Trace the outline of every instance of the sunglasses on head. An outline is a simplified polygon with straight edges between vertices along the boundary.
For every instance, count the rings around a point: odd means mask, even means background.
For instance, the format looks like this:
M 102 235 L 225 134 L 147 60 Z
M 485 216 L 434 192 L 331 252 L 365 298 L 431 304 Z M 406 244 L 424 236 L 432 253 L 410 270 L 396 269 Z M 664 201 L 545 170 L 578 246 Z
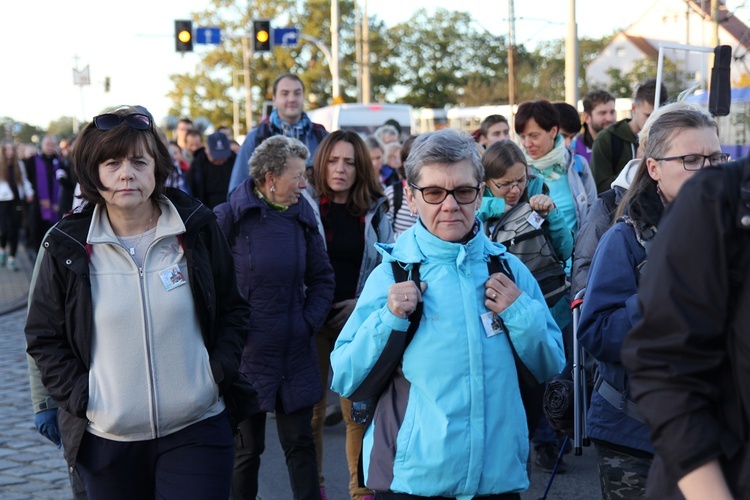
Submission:
M 139 130 L 149 130 L 151 126 L 151 119 L 148 115 L 139 113 L 134 113 L 126 115 L 108 114 L 99 115 L 93 118 L 93 122 L 97 129 L 104 131 L 110 130 L 120 125 L 123 121 L 132 128 Z

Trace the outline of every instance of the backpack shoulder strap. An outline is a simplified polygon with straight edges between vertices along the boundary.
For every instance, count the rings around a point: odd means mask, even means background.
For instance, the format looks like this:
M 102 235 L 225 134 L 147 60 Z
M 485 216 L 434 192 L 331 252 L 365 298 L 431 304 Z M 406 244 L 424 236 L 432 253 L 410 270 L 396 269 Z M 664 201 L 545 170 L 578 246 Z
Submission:
M 515 279 L 506 259 L 502 259 L 499 255 L 491 255 L 489 260 L 487 264 L 488 268 L 489 275 L 500 273 L 505 274 L 509 279 L 515 283 Z
M 318 144 L 320 144 L 322 141 L 327 131 L 323 125 L 318 123 L 312 122 L 312 131 L 316 138 Z
M 382 351 L 367 377 L 361 383 L 358 388 L 351 393 L 349 397 L 352 401 L 361 401 L 371 398 L 378 398 L 393 376 L 395 371 L 400 366 L 405 351 L 419 326 L 423 309 L 423 302 L 419 301 L 415 310 L 409 317 L 410 324 L 406 332 L 393 330 Z M 411 279 L 419 286 L 420 282 L 419 269 L 419 264 L 413 264 L 409 270 L 404 269 L 407 265 L 396 261 L 391 263 L 395 282 L 399 283 Z
M 267 121 L 263 121 L 259 126 L 255 138 L 255 148 L 259 145 L 266 139 L 270 136 L 271 128 L 271 124 Z
M 405 270 L 406 264 L 396 261 L 391 263 L 395 283 L 398 283 L 410 280 L 414 282 L 419 289 L 421 283 L 419 270 L 420 264 L 416 263 L 412 264 L 409 271 Z M 423 309 L 423 302 L 419 301 L 415 310 L 409 317 L 410 325 L 407 330 L 406 347 L 410 343 L 420 323 Z
M 509 340 L 518 376 L 519 384 L 523 391 L 525 387 L 537 387 L 540 383 L 529 369 L 523 362 L 518 355 L 512 341 L 509 336 Z M 499 272 L 504 274 L 515 283 L 514 277 L 506 259 L 502 259 L 499 255 L 491 255 L 487 264 L 489 273 L 491 275 Z M 508 333 L 507 327 L 503 324 L 504 330 Z M 501 322 L 503 321 L 498 317 Z
M 618 161 L 623 149 L 624 145 L 624 141 L 618 136 L 613 133 L 612 132 L 611 137 L 612 164 L 614 166 Z

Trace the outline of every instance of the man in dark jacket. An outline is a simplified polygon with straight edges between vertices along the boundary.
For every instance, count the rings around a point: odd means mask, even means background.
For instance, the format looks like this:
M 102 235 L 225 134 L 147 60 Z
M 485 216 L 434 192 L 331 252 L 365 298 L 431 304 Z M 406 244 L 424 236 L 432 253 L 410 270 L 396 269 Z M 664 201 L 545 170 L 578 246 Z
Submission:
M 212 209 L 217 205 L 226 201 L 226 195 L 236 155 L 231 149 L 231 143 L 225 134 L 221 132 L 215 132 L 207 137 L 206 147 L 196 150 L 191 166 L 186 175 L 188 186 L 192 195 L 200 200 L 208 207 Z
M 632 118 L 619 121 L 614 123 L 599 133 L 593 143 L 590 166 L 596 183 L 598 193 L 608 190 L 612 182 L 627 163 L 636 157 L 636 152 L 638 148 L 638 134 L 653 111 L 654 107 L 656 88 L 656 79 L 649 79 L 639 85 L 633 98 L 632 111 Z M 667 88 L 661 84 L 660 105 L 664 104 L 668 98 Z
M 649 474 L 646 493 L 649 498 L 750 498 L 750 451 L 747 440 L 750 393 L 747 382 L 750 377 L 750 339 L 747 334 L 750 321 L 750 287 L 746 287 L 750 257 L 750 171 L 750 164 L 744 159 L 716 168 L 703 169 L 684 185 L 680 195 L 669 208 L 651 247 L 638 295 L 643 318 L 626 336 L 622 351 L 622 362 L 631 371 L 630 390 L 642 416 L 649 426 L 656 454 Z

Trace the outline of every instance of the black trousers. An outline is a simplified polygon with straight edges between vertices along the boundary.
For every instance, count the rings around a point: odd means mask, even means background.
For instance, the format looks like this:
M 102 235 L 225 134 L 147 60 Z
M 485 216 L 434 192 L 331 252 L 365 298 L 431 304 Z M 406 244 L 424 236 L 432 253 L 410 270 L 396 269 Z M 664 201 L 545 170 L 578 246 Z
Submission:
M 17 200 L 12 200 L 8 201 L 0 201 L 0 251 L 9 245 L 9 255 L 15 257 L 17 250 L 19 239 L 19 234 L 22 221 L 22 208 L 21 203 Z
M 233 437 L 226 411 L 218 415 L 199 422 L 167 436 L 146 441 L 120 442 L 101 438 L 89 433 L 85 433 L 78 456 L 77 467 L 90 500 L 177 498 L 209 500 L 229 497 L 233 457 Z
M 320 491 L 315 447 L 313 439 L 311 423 L 313 408 L 309 407 L 287 414 L 282 412 L 279 404 L 275 416 L 279 440 L 284 453 L 294 500 L 320 500 Z M 232 484 L 232 500 L 255 500 L 258 492 L 258 474 L 265 445 L 266 412 L 259 412 L 239 424 L 239 432 L 235 438 L 235 457 Z

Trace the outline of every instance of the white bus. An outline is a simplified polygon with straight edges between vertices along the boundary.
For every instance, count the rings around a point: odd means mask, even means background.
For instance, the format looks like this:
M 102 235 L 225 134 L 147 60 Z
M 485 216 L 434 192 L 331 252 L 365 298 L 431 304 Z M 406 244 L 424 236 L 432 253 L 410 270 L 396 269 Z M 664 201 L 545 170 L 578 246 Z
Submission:
M 412 106 L 408 105 L 374 103 L 376 104 L 341 104 L 328 106 L 308 111 L 307 114 L 312 121 L 323 125 L 330 132 L 337 130 L 353 130 L 364 136 L 370 135 L 388 120 L 395 120 L 401 127 L 401 142 L 417 130 Z

